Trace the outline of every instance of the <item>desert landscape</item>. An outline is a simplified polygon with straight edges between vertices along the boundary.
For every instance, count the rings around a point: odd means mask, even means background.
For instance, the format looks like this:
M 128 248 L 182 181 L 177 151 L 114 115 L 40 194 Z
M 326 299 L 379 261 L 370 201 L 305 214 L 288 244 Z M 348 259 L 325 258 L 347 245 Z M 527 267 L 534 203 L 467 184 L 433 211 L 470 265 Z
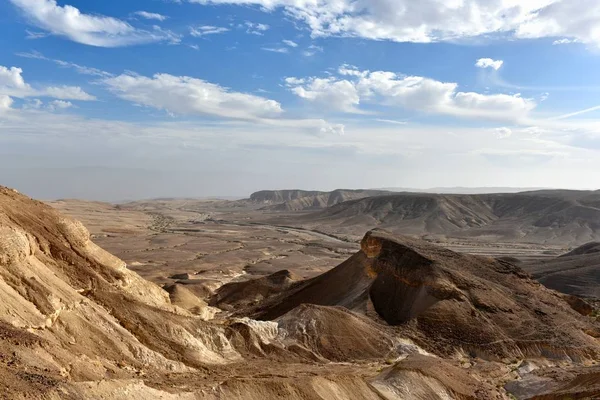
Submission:
M 594 177 L 600 169 L 600 0 L 0 0 L 0 400 L 600 400 L 600 187 Z
M 263 191 L 242 200 L 157 199 L 116 204 L 76 200 L 58 200 L 45 204 L 3 187 L 0 192 L 0 254 L 2 299 L 0 338 L 2 360 L 0 367 L 4 398 L 95 399 L 540 399 L 593 399 L 600 395 L 600 325 L 598 319 L 598 243 L 600 213 L 593 202 L 597 192 L 542 191 L 513 194 L 460 195 L 358 191 L 313 192 L 295 191 Z

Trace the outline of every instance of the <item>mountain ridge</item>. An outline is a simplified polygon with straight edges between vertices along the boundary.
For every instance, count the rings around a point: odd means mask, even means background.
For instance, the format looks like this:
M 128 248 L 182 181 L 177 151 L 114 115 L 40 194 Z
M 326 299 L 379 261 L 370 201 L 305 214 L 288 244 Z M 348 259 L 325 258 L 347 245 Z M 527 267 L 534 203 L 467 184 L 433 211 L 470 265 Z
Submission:
M 420 236 L 464 238 L 487 238 L 497 240 L 576 245 L 600 239 L 600 191 L 588 191 L 546 190 L 513 194 L 463 195 L 412 193 L 397 193 L 348 201 L 297 218 L 303 226 L 319 226 L 325 230 L 359 236 L 366 230 L 379 227 L 398 233 Z

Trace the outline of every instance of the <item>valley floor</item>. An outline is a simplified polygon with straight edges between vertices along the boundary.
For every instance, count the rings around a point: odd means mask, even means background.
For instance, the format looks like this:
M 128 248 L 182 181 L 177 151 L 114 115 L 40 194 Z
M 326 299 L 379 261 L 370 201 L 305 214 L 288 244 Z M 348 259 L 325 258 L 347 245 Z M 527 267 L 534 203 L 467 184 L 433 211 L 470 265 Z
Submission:
M 286 268 L 302 278 L 314 277 L 336 266 L 359 248 L 359 240 L 372 226 L 357 227 L 357 235 L 338 233 L 333 226 L 307 227 L 296 221 L 304 212 L 272 212 L 240 207 L 231 208 L 226 201 L 162 201 L 128 204 L 117 207 L 103 203 L 67 200 L 50 203 L 53 207 L 83 222 L 90 231 L 95 242 L 108 251 L 127 262 L 129 268 L 149 280 L 161 285 L 188 279 L 225 283 L 235 280 L 267 275 Z M 444 239 L 429 239 L 425 237 L 428 241 L 458 252 L 491 257 L 513 257 L 523 261 L 542 260 L 555 257 L 567 251 L 564 246 L 529 243 L 501 243 L 484 237 L 478 240 L 450 238 Z

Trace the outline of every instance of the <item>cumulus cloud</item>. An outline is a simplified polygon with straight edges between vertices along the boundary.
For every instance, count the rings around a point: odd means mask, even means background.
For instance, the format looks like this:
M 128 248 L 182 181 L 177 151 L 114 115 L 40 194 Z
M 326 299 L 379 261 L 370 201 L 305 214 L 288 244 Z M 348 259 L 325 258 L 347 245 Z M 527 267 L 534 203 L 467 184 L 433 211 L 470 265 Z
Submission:
M 48 108 L 53 111 L 56 110 L 62 110 L 67 109 L 73 107 L 72 103 L 68 101 L 58 100 L 54 100 L 49 103 Z
M 360 112 L 357 107 L 360 103 L 360 97 L 356 85 L 348 80 L 337 80 L 333 77 L 327 78 L 311 78 L 307 83 L 303 80 L 291 77 L 285 80 L 286 84 L 294 94 L 304 99 L 316 102 L 322 105 L 335 108 L 337 110 L 345 112 L 356 113 Z
M 370 103 L 430 113 L 476 118 L 499 120 L 518 120 L 524 117 L 537 106 L 533 100 L 524 98 L 517 94 L 485 94 L 458 91 L 458 83 L 444 82 L 417 76 L 400 76 L 392 72 L 382 71 L 361 71 L 352 66 L 344 65 L 338 69 L 339 76 L 300 78 L 289 77 L 284 81 L 291 92 L 306 100 L 320 103 L 344 112 L 362 112 L 358 106 L 363 103 Z
M 29 99 L 23 104 L 22 108 L 26 110 L 30 109 L 37 110 L 42 108 L 44 104 L 42 100 L 38 99 Z
M 124 74 L 119 76 L 102 80 L 108 89 L 121 98 L 128 100 L 135 103 L 167 111 L 174 114 L 187 115 L 208 115 L 228 118 L 249 120 L 275 117 L 283 112 L 280 104 L 276 101 L 254 95 L 232 91 L 227 88 L 195 78 L 184 76 L 175 76 L 168 74 L 157 74 L 151 77 Z
M 475 65 L 476 66 L 483 69 L 487 68 L 491 68 L 495 70 L 497 70 L 501 68 L 503 64 L 503 60 L 494 60 L 490 58 L 482 58 L 478 59 Z
M 0 87 L 26 88 L 28 88 L 22 76 L 22 69 L 15 67 L 8 68 L 0 65 Z
M 156 13 L 155 13 L 144 11 L 138 11 L 133 14 L 142 18 L 150 20 L 164 21 L 169 17 Z
M 311 31 L 313 36 L 346 36 L 403 42 L 420 42 L 451 41 L 490 34 L 507 33 L 516 38 L 558 37 L 579 40 L 586 43 L 600 44 L 600 31 L 596 28 L 600 22 L 600 3 L 596 0 L 530 0 L 526 1 L 506 0 L 464 0 L 458 1 L 418 0 L 338 0 L 334 1 L 316 0 L 187 0 L 193 3 L 208 4 L 238 4 L 255 5 L 268 12 L 281 7 L 290 16 L 305 23 Z
M 138 29 L 121 20 L 111 17 L 97 15 L 85 14 L 75 7 L 69 5 L 59 6 L 55 0 L 9 0 L 23 12 L 30 22 L 38 27 L 47 31 L 52 34 L 65 37 L 76 42 L 88 45 L 102 47 L 116 47 L 162 41 L 179 42 L 179 37 L 171 32 L 155 27 L 150 31 Z
M 4 95 L 0 94 L 0 113 L 2 112 L 10 109 L 13 103 L 13 102 L 12 98 L 6 95 Z
M 224 33 L 229 31 L 229 29 L 224 27 L 219 27 L 206 25 L 206 26 L 191 27 L 190 30 L 190 34 L 195 37 L 200 37 L 204 36 Z
M 97 99 L 80 88 L 81 87 L 69 86 L 51 86 L 47 87 L 33 88 L 30 84 L 26 83 L 22 75 L 22 69 L 17 67 L 8 68 L 0 65 L 0 94 L 19 98 L 34 97 L 50 97 L 65 100 L 76 100 L 89 101 Z
M 530 19 L 519 25 L 516 30 L 516 37 L 529 39 L 534 38 L 555 37 L 588 43 L 600 44 L 600 31 L 597 26 L 600 22 L 600 3 L 595 0 L 556 0 L 552 1 L 548 1 L 548 5 L 535 12 Z

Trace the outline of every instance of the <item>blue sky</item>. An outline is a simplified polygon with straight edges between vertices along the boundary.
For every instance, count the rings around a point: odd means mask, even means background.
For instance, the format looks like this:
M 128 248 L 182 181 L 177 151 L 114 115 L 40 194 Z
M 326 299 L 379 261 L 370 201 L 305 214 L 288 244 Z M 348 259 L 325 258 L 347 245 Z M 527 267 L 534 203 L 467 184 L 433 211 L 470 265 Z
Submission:
M 163 1 L 2 0 L 0 8 L 0 182 L 41 198 L 80 197 L 108 200 L 162 196 L 243 195 L 264 188 L 298 188 L 315 189 L 391 187 L 492 186 L 592 188 L 596 185 L 588 176 L 600 167 L 600 5 L 594 0 L 531 0 L 524 5 L 518 0 L 370 0 L 197 0 Z

